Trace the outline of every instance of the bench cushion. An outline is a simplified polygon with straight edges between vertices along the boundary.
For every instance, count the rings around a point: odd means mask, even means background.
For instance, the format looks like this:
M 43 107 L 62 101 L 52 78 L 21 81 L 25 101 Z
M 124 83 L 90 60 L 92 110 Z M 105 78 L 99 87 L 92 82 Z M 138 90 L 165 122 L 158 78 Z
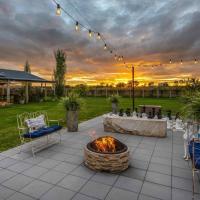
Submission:
M 53 126 L 45 127 L 41 128 L 30 133 L 30 132 L 24 134 L 23 137 L 26 138 L 37 138 L 45 135 L 50 134 L 56 131 L 61 129 L 63 127 L 59 125 L 51 125 Z
M 200 143 L 196 142 L 194 144 L 194 159 L 195 167 L 196 169 L 200 169 Z M 191 141 L 189 145 L 189 151 L 191 159 L 193 159 L 193 141 Z

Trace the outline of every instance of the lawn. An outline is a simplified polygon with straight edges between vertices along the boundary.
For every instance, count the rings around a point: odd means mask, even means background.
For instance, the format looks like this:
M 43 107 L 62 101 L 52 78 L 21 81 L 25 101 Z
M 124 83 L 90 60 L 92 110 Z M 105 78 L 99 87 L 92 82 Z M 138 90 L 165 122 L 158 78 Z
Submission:
M 13 105 L 9 107 L 5 108 L 0 108 L 0 152 L 16 146 L 20 144 L 19 137 L 17 129 L 16 115 L 25 112 L 30 112 L 44 110 L 48 112 L 49 119 L 65 119 L 65 112 L 62 106 L 59 102 L 42 102 L 40 103 L 30 103 L 26 105 Z M 110 105 L 109 101 L 105 98 L 101 97 L 89 97 L 84 99 L 84 108 L 80 112 L 80 116 L 79 118 L 80 122 L 97 116 L 110 111 Z M 156 98 L 136 98 L 136 106 L 140 104 L 153 105 L 160 105 L 163 107 L 163 111 L 170 109 L 175 113 L 181 109 L 182 105 L 177 99 L 171 98 L 173 99 L 163 98 L 158 99 Z M 120 108 L 124 108 L 131 107 L 132 103 L 130 98 L 122 98 L 120 104 Z

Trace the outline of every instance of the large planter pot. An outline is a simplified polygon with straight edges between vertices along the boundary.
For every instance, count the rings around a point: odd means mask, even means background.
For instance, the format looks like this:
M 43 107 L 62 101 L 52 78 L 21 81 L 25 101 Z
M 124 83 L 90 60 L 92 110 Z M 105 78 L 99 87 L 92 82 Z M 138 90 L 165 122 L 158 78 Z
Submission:
M 80 112 L 76 111 L 67 111 L 67 128 L 69 132 L 77 132 L 78 130 L 78 113 Z
M 112 103 L 112 112 L 113 114 L 117 114 L 118 112 L 118 104 L 116 103 Z

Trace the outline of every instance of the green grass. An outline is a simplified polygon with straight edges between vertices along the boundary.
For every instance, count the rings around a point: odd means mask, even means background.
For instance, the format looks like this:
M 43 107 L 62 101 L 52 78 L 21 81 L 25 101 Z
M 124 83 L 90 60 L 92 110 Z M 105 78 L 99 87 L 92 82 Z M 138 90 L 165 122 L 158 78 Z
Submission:
M 32 103 L 25 105 L 13 105 L 9 107 L 4 108 L 0 108 L 0 152 L 16 146 L 20 144 L 19 137 L 17 129 L 16 115 L 25 112 L 30 112 L 44 110 L 48 112 L 49 119 L 65 119 L 65 111 L 62 106 L 57 102 L 42 102 L 40 103 Z M 90 97 L 84 98 L 85 104 L 84 109 L 80 111 L 79 122 L 84 121 L 110 111 L 110 105 L 109 101 L 105 98 L 101 97 Z M 162 99 L 150 98 L 136 98 L 136 106 L 141 104 L 152 105 L 161 105 L 164 111 L 170 109 L 177 113 L 183 105 L 176 99 L 160 98 Z M 120 108 L 124 108 L 131 107 L 132 103 L 131 98 L 122 98 L 120 104 Z

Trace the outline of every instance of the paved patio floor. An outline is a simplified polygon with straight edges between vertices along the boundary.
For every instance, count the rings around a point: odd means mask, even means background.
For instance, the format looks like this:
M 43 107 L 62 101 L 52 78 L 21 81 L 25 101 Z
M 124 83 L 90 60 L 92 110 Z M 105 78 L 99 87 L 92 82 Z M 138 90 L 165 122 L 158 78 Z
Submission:
M 103 129 L 101 116 L 80 124 L 80 128 L 78 133 L 69 133 L 63 129 L 62 143 L 51 147 L 36 154 L 35 160 L 29 150 L 30 144 L 23 145 L 23 152 L 19 154 L 19 147 L 7 151 L 0 154 L 0 200 L 4 199 L 15 200 L 30 200 L 34 199 L 51 200 L 108 200 L 156 200 L 160 199 L 165 200 L 188 200 L 192 199 L 192 183 L 191 164 L 182 159 L 183 146 L 182 143 L 182 133 L 175 132 L 175 133 L 168 132 L 168 137 L 163 139 L 118 134 L 116 133 L 105 133 Z M 130 149 L 130 157 L 131 161 L 130 168 L 126 171 L 120 174 L 97 173 L 86 168 L 83 164 L 83 148 L 87 142 L 91 140 L 91 136 L 95 133 L 97 135 L 112 135 L 128 145 Z M 198 176 L 196 176 L 196 192 L 195 199 L 200 199 L 200 186 Z

